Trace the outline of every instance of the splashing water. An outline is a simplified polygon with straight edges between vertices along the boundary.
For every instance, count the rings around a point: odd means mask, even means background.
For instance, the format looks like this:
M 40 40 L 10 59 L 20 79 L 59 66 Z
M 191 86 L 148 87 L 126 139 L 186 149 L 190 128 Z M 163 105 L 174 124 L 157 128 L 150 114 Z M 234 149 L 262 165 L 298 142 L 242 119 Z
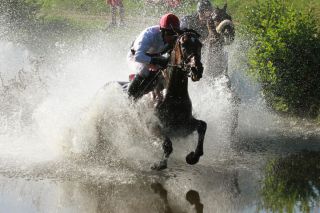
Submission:
M 127 38 L 122 38 L 121 45 L 113 44 L 102 36 L 98 34 L 77 46 L 70 46 L 62 41 L 54 41 L 54 49 L 50 54 L 40 57 L 25 47 L 11 42 L 1 41 L 1 97 L 6 104 L 1 108 L 1 119 L 2 131 L 0 136 L 1 146 L 0 156 L 4 159 L 2 167 L 16 161 L 15 166 L 28 166 L 33 163 L 52 162 L 58 162 L 69 157 L 88 155 L 95 159 L 104 159 L 105 163 L 118 161 L 117 166 L 139 169 L 143 171 L 148 170 L 150 165 L 162 156 L 161 142 L 148 131 L 149 125 L 155 118 L 146 98 L 133 106 L 117 84 L 103 85 L 116 80 L 126 80 L 129 72 L 126 62 L 127 47 L 129 43 Z M 231 93 L 227 90 L 226 79 L 221 77 L 212 82 L 202 81 L 195 83 L 190 81 L 189 90 L 193 105 L 193 109 L 196 117 L 207 122 L 208 128 L 205 140 L 205 154 L 199 163 L 207 166 L 212 165 L 217 161 L 230 160 L 230 128 L 232 121 Z M 195 148 L 198 134 L 194 133 L 190 137 L 174 140 L 173 162 L 184 163 L 185 155 Z M 252 105 L 243 102 L 240 106 L 240 129 L 246 125 L 246 118 L 251 125 L 253 118 L 259 115 L 264 117 L 261 111 L 265 112 L 265 108 L 259 109 L 253 116 Z M 234 64 L 238 62 L 231 56 L 230 61 L 230 68 L 238 75 Z M 241 93 L 251 91 L 252 87 L 238 89 Z M 252 125 L 264 128 L 273 119 L 260 125 Z M 247 98 L 248 94 L 243 93 L 241 98 Z M 247 108 L 250 108 L 250 115 L 246 114 Z M 230 50 L 235 56 L 237 50 Z M 254 121 L 261 122 L 260 118 Z
M 51 41 L 43 51 L 37 51 L 17 43 L 0 39 L 0 95 L 1 99 L 0 114 L 0 189 L 0 211 L 18 198 L 24 202 L 18 211 L 27 206 L 31 209 L 36 205 L 37 210 L 48 209 L 56 210 L 75 209 L 79 212 L 87 212 L 94 209 L 118 212 L 151 212 L 165 212 L 164 207 L 169 204 L 174 212 L 190 212 L 190 202 L 185 199 L 191 188 L 198 191 L 209 212 L 214 208 L 218 212 L 241 212 L 256 212 L 250 209 L 257 199 L 256 185 L 261 174 L 259 170 L 264 162 L 261 152 L 238 153 L 231 148 L 238 140 L 232 141 L 231 128 L 234 119 L 232 97 L 227 85 L 227 79 L 223 76 L 210 81 L 203 79 L 198 82 L 189 82 L 189 90 L 195 117 L 207 121 L 208 127 L 204 144 L 204 155 L 196 166 L 190 166 L 185 163 L 185 155 L 195 148 L 197 139 L 197 132 L 188 137 L 173 140 L 174 151 L 169 161 L 169 168 L 163 172 L 155 173 L 150 171 L 150 165 L 160 159 L 162 154 L 161 142 L 148 131 L 155 118 L 146 96 L 136 104 L 132 104 L 118 84 L 106 82 L 127 80 L 130 70 L 126 64 L 126 56 L 130 42 L 136 33 L 128 32 L 125 36 L 119 36 L 115 42 L 103 33 L 96 33 L 72 45 L 62 39 Z M 250 137 L 265 138 L 278 132 L 278 117 L 267 110 L 263 99 L 259 94 L 259 85 L 252 83 L 245 74 L 245 68 L 241 61 L 245 56 L 240 47 L 243 41 L 236 41 L 229 48 L 229 68 L 233 87 L 240 97 L 238 136 L 242 144 L 252 146 L 245 141 Z M 162 187 L 149 184 L 156 181 L 163 183 Z M 159 193 L 163 203 L 158 203 Z M 32 180 L 26 183 L 26 179 Z

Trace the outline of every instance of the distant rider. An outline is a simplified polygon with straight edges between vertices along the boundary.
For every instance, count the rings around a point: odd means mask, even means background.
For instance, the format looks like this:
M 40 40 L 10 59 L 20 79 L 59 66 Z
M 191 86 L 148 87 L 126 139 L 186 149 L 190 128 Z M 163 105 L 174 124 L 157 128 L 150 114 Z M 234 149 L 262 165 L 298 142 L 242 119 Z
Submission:
M 216 7 L 213 7 L 210 1 L 211 0 L 202 0 L 198 2 L 197 7 L 196 13 L 195 13 L 191 15 L 184 16 L 181 20 L 181 24 L 180 25 L 181 29 L 187 28 L 196 30 L 201 36 L 201 41 L 207 41 L 209 36 L 211 40 L 212 39 L 215 38 L 213 39 L 219 40 L 219 36 L 222 36 L 217 32 L 216 27 L 218 21 L 218 24 L 222 21 L 221 18 L 226 19 L 232 21 L 232 17 L 228 14 L 226 12 L 227 5 L 225 4 L 223 9 L 220 9 Z M 224 11 L 224 12 L 223 16 L 219 16 L 221 15 L 216 13 L 220 11 Z
M 197 12 L 191 15 L 184 16 L 181 20 L 180 28 L 183 29 L 187 28 L 190 29 L 196 30 L 201 36 L 201 41 L 204 41 L 209 35 L 209 30 L 208 28 L 211 23 L 210 22 L 212 18 L 212 14 L 214 9 L 210 1 L 208 0 L 200 0 L 197 5 Z M 214 26 L 213 29 L 215 31 Z
M 169 58 L 161 55 L 166 52 L 170 52 L 172 49 L 177 37 L 177 33 L 180 29 L 180 22 L 178 17 L 171 13 L 168 13 L 161 17 L 159 25 L 152 26 L 147 28 L 140 33 L 133 43 L 128 58 L 129 58 L 129 62 L 133 65 L 136 72 L 135 76 L 133 80 L 130 84 L 128 90 L 128 94 L 136 100 L 143 96 L 146 93 L 152 90 L 153 81 L 156 80 L 157 74 L 160 68 L 164 68 L 167 66 Z
M 210 72 L 210 76 L 216 77 L 222 74 L 228 75 L 227 70 L 228 59 L 228 55 L 226 51 L 224 51 L 224 46 L 229 44 L 233 41 L 234 35 L 234 30 L 231 16 L 226 13 L 227 5 L 225 4 L 223 8 L 213 7 L 210 0 L 200 0 L 197 5 L 197 12 L 191 15 L 186 16 L 181 19 L 181 23 L 180 25 L 181 29 L 187 28 L 196 30 L 201 36 L 201 40 L 204 44 L 204 48 L 202 52 L 202 56 L 205 63 L 206 71 L 207 73 Z M 231 33 L 226 33 L 226 29 Z

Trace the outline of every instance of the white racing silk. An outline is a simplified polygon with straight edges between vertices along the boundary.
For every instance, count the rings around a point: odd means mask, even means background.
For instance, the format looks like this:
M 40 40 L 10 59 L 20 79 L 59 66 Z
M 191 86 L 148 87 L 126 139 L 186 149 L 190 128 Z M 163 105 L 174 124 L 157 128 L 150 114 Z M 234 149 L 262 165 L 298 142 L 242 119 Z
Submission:
M 133 66 L 134 71 L 142 76 L 146 78 L 149 74 L 148 65 L 150 64 L 151 58 L 148 54 L 159 54 L 164 50 L 165 46 L 165 44 L 161 35 L 160 27 L 161 26 L 157 25 L 156 26 L 152 26 L 147 28 L 140 33 L 133 43 L 133 44 L 131 48 L 135 51 L 134 55 L 130 49 L 128 56 L 129 65 Z

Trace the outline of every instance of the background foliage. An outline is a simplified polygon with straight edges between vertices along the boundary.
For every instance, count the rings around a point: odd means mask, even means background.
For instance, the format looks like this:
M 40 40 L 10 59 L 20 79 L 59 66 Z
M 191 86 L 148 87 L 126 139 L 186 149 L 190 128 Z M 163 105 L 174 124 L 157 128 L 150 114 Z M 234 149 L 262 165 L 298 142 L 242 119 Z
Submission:
M 283 212 L 292 213 L 296 211 L 295 207 L 299 207 L 301 212 L 309 213 L 319 200 L 320 184 L 319 175 L 320 177 L 320 153 L 311 151 L 302 151 L 302 152 L 278 159 L 269 162 L 266 168 L 264 181 L 263 182 L 263 186 L 261 190 L 262 198 L 261 209 L 265 209 L 269 212 Z
M 257 79 L 262 84 L 263 92 L 269 105 L 280 112 L 287 112 L 297 115 L 315 117 L 319 114 L 320 102 L 320 40 L 315 17 L 312 10 L 305 12 L 301 12 L 295 9 L 286 2 L 282 0 L 270 0 L 263 2 L 259 2 L 249 10 L 247 10 L 246 17 L 242 23 L 243 29 L 243 33 L 252 39 L 252 46 L 249 50 L 249 62 L 250 68 L 249 73 Z

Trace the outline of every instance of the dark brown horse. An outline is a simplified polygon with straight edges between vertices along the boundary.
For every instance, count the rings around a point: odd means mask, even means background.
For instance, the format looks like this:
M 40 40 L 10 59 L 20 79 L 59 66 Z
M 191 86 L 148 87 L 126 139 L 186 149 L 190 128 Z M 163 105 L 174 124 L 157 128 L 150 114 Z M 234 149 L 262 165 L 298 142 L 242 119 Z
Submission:
M 186 31 L 179 35 L 171 55 L 168 68 L 164 71 L 165 87 L 165 92 L 163 100 L 159 103 L 155 109 L 155 112 L 160 122 L 158 126 L 161 138 L 164 140 L 163 145 L 164 154 L 162 160 L 151 168 L 159 171 L 160 170 L 167 168 L 167 161 L 173 150 L 172 145 L 171 137 L 185 137 L 195 131 L 198 131 L 198 143 L 194 152 L 189 153 L 186 157 L 186 162 L 189 164 L 196 164 L 203 154 L 203 143 L 207 125 L 204 121 L 195 119 L 192 114 L 192 105 L 188 91 L 188 79 L 190 76 L 193 81 L 198 81 L 202 77 L 203 67 L 201 61 L 201 53 L 202 43 L 198 40 L 199 36 L 195 31 Z

